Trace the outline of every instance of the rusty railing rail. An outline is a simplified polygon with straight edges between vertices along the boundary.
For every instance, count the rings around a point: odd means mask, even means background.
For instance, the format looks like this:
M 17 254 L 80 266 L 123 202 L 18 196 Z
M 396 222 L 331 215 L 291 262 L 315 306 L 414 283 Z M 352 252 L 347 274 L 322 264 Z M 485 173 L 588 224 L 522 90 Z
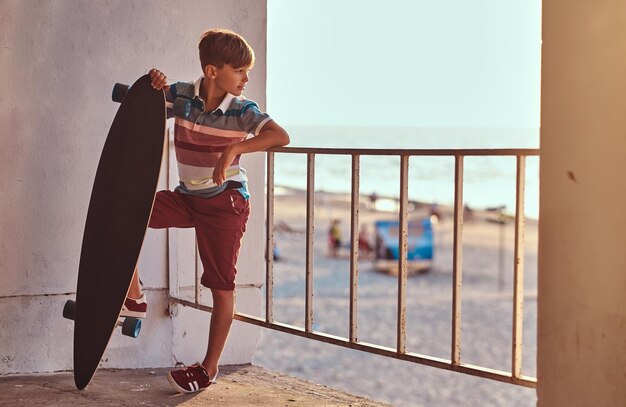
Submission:
M 266 242 L 265 318 L 237 312 L 234 319 L 263 327 L 353 349 L 498 381 L 533 388 L 537 386 L 537 378 L 521 374 L 522 345 L 524 260 L 524 202 L 526 157 L 540 155 L 537 149 L 361 149 L 281 147 L 267 151 Z M 462 277 L 463 193 L 464 159 L 469 156 L 514 156 L 517 160 L 514 257 L 514 268 L 511 353 L 512 357 L 511 372 L 463 363 L 461 359 L 461 314 Z M 408 206 L 408 180 L 409 158 L 413 156 L 442 156 L 453 157 L 455 162 L 453 248 L 452 312 L 451 319 L 452 328 L 450 360 L 406 351 L 406 298 L 407 276 Z M 399 211 L 399 234 L 397 335 L 395 348 L 359 341 L 357 328 L 358 286 L 358 255 L 360 160 L 361 156 L 398 156 L 400 160 Z M 349 335 L 344 337 L 313 330 L 313 292 L 314 190 L 315 156 L 324 154 L 352 156 L 350 280 Z M 274 156 L 278 153 L 307 155 L 306 231 L 305 296 L 305 319 L 304 328 L 275 321 L 273 309 L 274 289 L 274 265 L 273 261 L 274 237 Z M 178 287 L 170 288 L 170 298 L 172 302 L 210 312 L 212 308 L 200 302 L 199 297 L 197 263 L 196 276 L 195 301 L 178 297 Z

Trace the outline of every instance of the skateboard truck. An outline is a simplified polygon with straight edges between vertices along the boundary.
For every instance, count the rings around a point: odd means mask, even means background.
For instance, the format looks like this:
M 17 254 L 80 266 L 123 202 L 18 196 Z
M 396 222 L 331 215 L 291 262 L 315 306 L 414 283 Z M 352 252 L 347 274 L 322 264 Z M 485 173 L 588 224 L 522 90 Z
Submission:
M 172 112 L 174 116 L 184 118 L 184 119 L 188 118 L 191 113 L 192 102 L 189 98 L 179 97 L 175 99 L 174 103 L 166 102 L 166 107 L 168 111 L 168 118 Z M 118 103 L 122 103 L 128 92 L 131 86 L 125 84 L 117 83 L 113 86 L 112 96 L 112 100 Z
M 121 103 L 129 92 L 130 86 L 125 84 L 117 83 L 116 83 L 113 88 L 112 95 L 112 99 L 114 102 Z
M 141 330 L 142 321 L 140 319 L 132 317 L 120 317 L 115 325 L 121 327 L 122 334 L 133 338 L 137 338 Z M 63 311 L 63 317 L 71 320 L 75 320 L 76 304 L 75 300 L 67 300 L 64 306 Z

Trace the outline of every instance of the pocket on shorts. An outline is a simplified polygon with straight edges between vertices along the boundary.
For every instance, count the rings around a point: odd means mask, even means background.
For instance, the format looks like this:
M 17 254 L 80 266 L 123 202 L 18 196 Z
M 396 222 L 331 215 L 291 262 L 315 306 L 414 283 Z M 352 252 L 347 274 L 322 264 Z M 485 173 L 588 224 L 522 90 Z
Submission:
M 235 191 L 231 191 L 229 195 L 230 204 L 232 209 L 234 213 L 238 215 L 242 215 L 246 213 L 248 209 L 249 204 L 248 200 L 243 197 L 239 192 Z

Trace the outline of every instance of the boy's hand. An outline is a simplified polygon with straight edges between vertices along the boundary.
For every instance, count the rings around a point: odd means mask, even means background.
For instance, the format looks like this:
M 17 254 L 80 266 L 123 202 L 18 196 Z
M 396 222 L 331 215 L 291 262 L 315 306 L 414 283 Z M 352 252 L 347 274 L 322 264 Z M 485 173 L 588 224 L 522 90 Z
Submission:
M 149 75 L 151 79 L 151 84 L 154 89 L 159 90 L 163 89 L 164 90 L 169 90 L 169 86 L 167 83 L 167 77 L 163 73 L 158 70 L 154 68 L 149 71 Z
M 226 170 L 230 167 L 236 156 L 231 147 L 233 146 L 228 146 L 220 156 L 214 168 L 213 173 L 213 180 L 217 186 L 222 185 L 226 177 Z

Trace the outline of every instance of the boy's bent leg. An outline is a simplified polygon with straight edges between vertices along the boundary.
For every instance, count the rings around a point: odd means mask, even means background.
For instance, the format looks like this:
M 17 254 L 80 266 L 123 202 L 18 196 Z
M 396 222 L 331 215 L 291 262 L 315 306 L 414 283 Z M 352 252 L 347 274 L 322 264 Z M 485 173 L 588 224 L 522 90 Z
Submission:
M 138 274 L 138 269 L 136 266 L 133 276 L 127 297 L 131 299 L 139 299 L 142 295 Z
M 184 198 L 179 192 L 164 190 L 157 192 L 148 227 L 158 229 L 172 227 L 188 228 L 193 226 L 193 220 Z M 122 316 L 128 316 L 145 317 L 147 307 L 145 303 L 145 298 L 142 293 L 139 280 L 138 266 L 136 266 L 128 293 L 126 302 L 122 311 Z M 138 303 L 132 300 L 140 300 Z
M 213 310 L 211 316 L 207 352 L 202 363 L 210 378 L 214 378 L 218 371 L 219 360 L 224 349 L 231 327 L 234 315 L 235 294 L 234 290 L 224 290 L 212 289 L 213 305 Z
M 120 316 L 125 317 L 145 318 L 147 314 L 147 302 L 145 297 L 141 291 L 137 268 L 135 269 L 129 290 L 121 311 Z

